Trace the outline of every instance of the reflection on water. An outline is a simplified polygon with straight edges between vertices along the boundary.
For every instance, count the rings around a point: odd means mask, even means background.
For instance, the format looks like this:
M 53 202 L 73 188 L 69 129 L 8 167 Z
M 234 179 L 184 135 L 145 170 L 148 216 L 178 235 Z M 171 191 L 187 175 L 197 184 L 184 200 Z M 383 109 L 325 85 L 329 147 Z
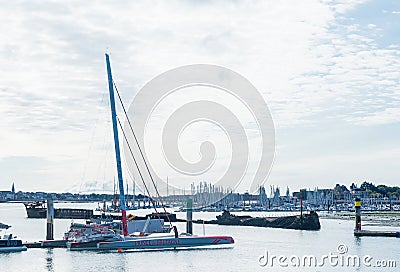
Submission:
M 354 237 L 354 244 L 356 248 L 361 247 L 361 243 L 362 239 L 361 237 Z
M 101 251 L 97 253 L 99 254 L 113 254 L 120 255 L 132 253 L 136 254 L 140 253 L 151 252 L 166 252 L 170 251 L 176 253 L 180 251 L 211 251 L 216 250 L 214 251 L 232 250 L 234 246 L 221 246 L 219 247 L 200 247 L 194 248 L 196 247 L 188 248 L 178 248 L 174 249 L 174 248 L 154 249 L 138 249 L 124 250 L 124 251 L 120 253 L 115 252 L 115 251 L 111 252 L 107 251 Z
M 46 270 L 50 272 L 54 272 L 53 257 L 53 249 L 49 249 L 51 248 L 45 250 L 47 251 L 46 258 Z
M 71 271 L 133 271 L 133 266 L 130 267 L 129 261 L 126 254 L 122 253 L 109 253 L 105 254 L 101 252 L 95 251 L 67 251 L 67 255 L 68 255 L 70 259 L 67 263 L 69 263 Z

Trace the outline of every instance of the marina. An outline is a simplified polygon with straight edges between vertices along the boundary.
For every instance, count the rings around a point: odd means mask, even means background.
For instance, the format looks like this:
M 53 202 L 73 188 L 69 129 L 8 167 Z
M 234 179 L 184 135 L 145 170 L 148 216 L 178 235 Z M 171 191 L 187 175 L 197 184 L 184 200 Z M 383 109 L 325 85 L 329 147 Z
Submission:
M 400 184 L 399 180 L 400 90 L 399 2 L 390 0 L 306 1 L 80 1 L 21 1 L 5 1 L 0 10 L 3 36 L 0 43 L 0 272 L 133 272 L 257 272 L 261 271 L 308 272 L 400 272 Z
M 135 136 L 136 144 L 139 149 L 151 180 L 164 212 L 159 213 L 152 197 L 132 152 L 131 153 L 139 173 L 155 212 L 142 220 L 131 215 L 128 222 L 121 163 L 119 135 L 115 105 L 114 91 L 120 96 L 112 77 L 109 55 L 105 53 L 108 81 L 112 124 L 119 190 L 119 211 L 120 215 L 119 222 L 102 223 L 103 218 L 96 218 L 86 210 L 80 209 L 54 209 L 54 201 L 51 196 L 47 199 L 45 208 L 44 202 L 24 203 L 28 218 L 40 218 L 39 214 L 46 213 L 47 227 L 46 240 L 40 242 L 42 248 L 66 247 L 71 251 L 94 250 L 105 250 L 116 249 L 120 251 L 124 249 L 174 249 L 182 247 L 189 248 L 206 246 L 229 245 L 234 244 L 234 239 L 229 236 L 194 236 L 192 225 L 192 201 L 188 199 L 187 210 L 187 220 L 186 233 L 179 234 L 177 227 L 172 225 L 171 219 L 160 197 L 157 187 L 149 170 L 139 144 Z M 58 218 L 71 218 L 84 219 L 88 217 L 92 220 L 98 219 L 99 222 L 89 222 L 79 225 L 71 223 L 70 229 L 66 232 L 61 240 L 54 240 L 54 228 L 55 210 L 58 214 Z M 126 142 L 130 148 L 129 143 L 121 124 L 118 118 L 118 123 Z M 39 242 L 25 243 L 30 247 L 36 248 Z M 165 227 L 163 216 L 170 223 Z M 137 230 L 139 223 L 142 223 L 142 228 Z M 120 99 L 121 105 L 126 113 L 122 100 Z M 13 183 L 12 191 L 15 196 L 15 191 Z M 140 234 L 134 237 L 135 230 Z M 107 217 L 113 221 L 116 217 Z M 173 238 L 169 233 L 173 230 Z M 166 234 L 159 237 L 160 232 Z M 126 116 L 128 122 L 130 117 Z M 131 132 L 135 135 L 132 128 Z
M 348 254 L 353 255 L 358 254 L 362 257 L 365 253 L 371 256 L 376 260 L 382 259 L 389 260 L 400 260 L 400 254 L 398 250 L 399 238 L 371 237 L 353 237 L 354 220 L 331 219 L 321 216 L 321 231 L 312 231 L 266 228 L 259 228 L 244 226 L 205 225 L 205 235 L 217 235 L 222 232 L 231 234 L 235 239 L 235 247 L 215 250 L 209 248 L 192 250 L 149 250 L 118 253 L 116 249 L 113 253 L 102 254 L 89 251 L 84 252 L 68 251 L 64 248 L 29 248 L 24 252 L 9 255 L 0 254 L 0 263 L 8 268 L 1 271 L 8 272 L 17 270 L 24 271 L 66 271 L 103 269 L 125 271 L 131 271 L 132 267 L 139 270 L 158 271 L 159 267 L 147 265 L 157 259 L 164 259 L 163 267 L 165 271 L 186 271 L 195 269 L 197 271 L 208 271 L 222 259 L 227 260 L 234 269 L 229 271 L 265 271 L 265 267 L 258 265 L 258 257 L 268 250 L 271 254 L 280 255 L 285 254 L 288 250 L 295 255 L 313 254 L 319 257 L 330 252 L 336 253 L 338 244 L 345 244 L 348 248 Z M 13 233 L 17 234 L 23 242 L 30 241 L 43 241 L 46 233 L 46 219 L 28 219 L 22 203 L 0 203 L 0 218 L 8 218 L 8 223 L 13 226 Z M 65 219 L 55 219 L 54 230 L 54 238 L 61 237 L 71 224 L 71 220 Z M 220 214 L 215 212 L 193 212 L 193 220 L 211 220 Z M 376 225 L 367 227 L 372 230 L 383 231 L 395 231 L 396 227 Z M 203 224 L 193 224 L 193 233 L 203 234 Z M 83 208 L 94 208 L 97 203 L 82 203 L 76 206 Z M 269 216 L 264 212 L 252 212 L 251 216 Z M 149 211 L 145 209 L 139 209 L 136 214 L 143 216 Z M 178 219 L 185 219 L 187 215 L 183 212 L 176 213 Z M 185 222 L 176 222 L 177 226 L 181 229 L 185 228 Z M 287 267 L 286 271 L 298 271 L 298 268 Z M 358 270 L 363 272 L 371 271 L 370 268 L 365 267 Z M 386 270 L 395 272 L 398 268 L 386 268 Z M 383 242 L 385 246 L 385 251 L 379 250 Z M 237 215 L 247 215 L 243 211 Z M 175 266 L 174 262 L 180 262 L 179 266 Z M 283 214 L 275 213 L 275 217 Z M 77 223 L 85 221 L 75 220 Z

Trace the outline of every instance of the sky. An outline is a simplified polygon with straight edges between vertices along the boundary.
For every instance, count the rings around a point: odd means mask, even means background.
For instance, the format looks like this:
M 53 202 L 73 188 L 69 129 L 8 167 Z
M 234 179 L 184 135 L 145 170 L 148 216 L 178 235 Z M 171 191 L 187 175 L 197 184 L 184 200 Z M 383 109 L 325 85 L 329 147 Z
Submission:
M 109 1 L 7 1 L 0 10 L 0 190 L 8 190 L 15 181 L 16 191 L 79 192 L 113 192 L 115 169 L 104 52 L 110 52 L 114 78 L 125 104 L 129 106 L 141 88 L 159 74 L 180 66 L 202 63 L 216 65 L 235 71 L 251 82 L 265 100 L 273 120 L 275 132 L 275 156 L 265 187 L 273 185 L 294 190 L 301 188 L 332 188 L 336 183 L 347 184 L 369 181 L 378 184 L 399 185 L 400 137 L 400 3 L 396 1 L 315 1 L 120 1 L 113 3 Z M 216 152 L 215 163 L 205 175 L 186 177 L 167 167 L 156 151 L 163 149 L 154 138 L 177 105 L 208 93 L 208 99 L 227 102 L 242 123 L 249 138 L 248 173 L 244 173 L 245 180 L 251 180 L 255 168 L 271 166 L 259 164 L 259 136 L 250 134 L 256 127 L 249 114 L 224 94 L 194 89 L 168 97 L 154 112 L 154 116 L 148 120 L 147 135 L 151 135 L 146 144 L 150 164 L 159 177 L 170 182 L 177 190 L 203 180 L 214 182 L 226 171 L 230 153 L 230 143 L 225 134 L 214 125 L 200 122 L 182 132 L 181 152 L 188 161 L 198 161 L 201 143 L 211 139 L 215 144 Z M 140 183 L 137 174 L 124 171 L 130 191 L 134 182 Z M 248 185 L 238 186 L 237 191 L 247 191 Z M 117 115 L 125 119 L 119 106 Z

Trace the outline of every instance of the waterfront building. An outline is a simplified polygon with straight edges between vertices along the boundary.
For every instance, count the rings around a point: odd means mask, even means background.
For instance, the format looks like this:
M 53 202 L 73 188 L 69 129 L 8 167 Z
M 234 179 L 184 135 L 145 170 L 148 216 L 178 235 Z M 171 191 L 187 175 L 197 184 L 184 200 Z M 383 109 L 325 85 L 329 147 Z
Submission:
M 15 192 L 15 188 L 14 183 L 12 183 L 12 187 L 10 191 L 0 191 L 0 201 L 6 201 L 15 200 L 15 196 L 16 196 Z

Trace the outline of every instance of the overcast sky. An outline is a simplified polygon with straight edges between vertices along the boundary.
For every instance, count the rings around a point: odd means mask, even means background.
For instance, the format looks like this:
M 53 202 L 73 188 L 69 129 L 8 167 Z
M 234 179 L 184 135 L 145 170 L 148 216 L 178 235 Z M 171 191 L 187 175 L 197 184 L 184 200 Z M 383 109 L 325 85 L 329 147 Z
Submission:
M 0 190 L 10 189 L 13 181 L 17 191 L 37 191 L 112 192 L 115 170 L 104 58 L 105 50 L 110 51 L 114 77 L 125 103 L 129 105 L 140 88 L 158 74 L 179 66 L 198 63 L 216 64 L 233 70 L 247 78 L 260 91 L 272 114 L 276 131 L 276 148 L 275 161 L 266 185 L 279 185 L 284 191 L 287 185 L 293 190 L 301 188 L 331 188 L 337 183 L 349 184 L 366 180 L 379 184 L 399 185 L 400 169 L 400 1 L 305 1 L 119 1 L 113 4 L 107 1 L 7 1 L 0 10 Z M 163 169 L 159 175 L 170 179 L 172 183 L 179 177 L 175 171 Z M 203 134 L 191 133 L 199 143 L 193 150 L 197 155 Z M 153 158 L 150 163 L 157 169 L 158 159 Z M 251 170 L 257 160 L 249 160 Z M 221 166 L 214 169 L 214 173 L 226 168 Z M 203 180 L 201 176 L 187 182 Z

